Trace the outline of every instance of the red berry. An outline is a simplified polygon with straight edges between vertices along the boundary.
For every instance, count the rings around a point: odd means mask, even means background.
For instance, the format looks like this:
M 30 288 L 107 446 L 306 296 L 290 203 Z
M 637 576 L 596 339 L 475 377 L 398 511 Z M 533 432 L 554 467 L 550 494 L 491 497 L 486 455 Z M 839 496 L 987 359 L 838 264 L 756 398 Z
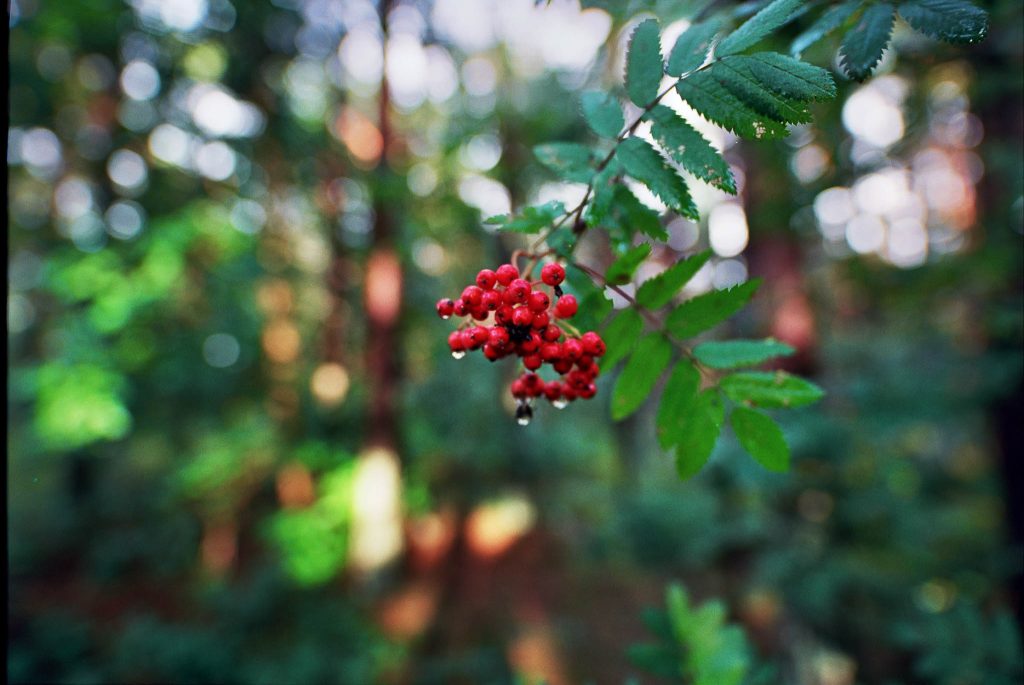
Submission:
M 444 298 L 437 302 L 436 307 L 437 312 L 440 317 L 446 319 L 452 315 L 454 311 L 454 301 L 448 298 Z
M 532 324 L 534 316 L 533 312 L 528 307 L 517 307 L 513 312 L 512 319 L 512 323 L 517 326 L 529 326 Z
M 542 341 L 539 335 L 532 333 L 528 337 L 520 342 L 517 347 L 517 351 L 522 355 L 528 355 L 537 352 L 539 349 Z
M 456 352 L 463 351 L 465 348 L 460 331 L 454 331 L 448 335 L 448 344 L 451 351 Z
M 541 271 L 541 278 L 544 283 L 552 287 L 557 286 L 564 281 L 565 275 L 565 270 L 560 264 L 554 263 L 549 263 L 544 266 Z
M 490 329 L 488 343 L 499 349 L 504 349 L 509 342 L 509 335 L 507 330 L 501 326 L 495 326 Z
M 493 289 L 497 283 L 497 276 L 495 272 L 489 269 L 484 269 L 479 271 L 476 277 L 476 285 L 485 291 L 489 291 Z
M 556 304 L 555 309 L 556 316 L 560 318 L 566 319 L 570 318 L 576 314 L 578 307 L 576 298 L 572 295 L 567 294 L 559 298 Z
M 594 364 L 593 357 L 589 355 L 585 354 L 576 361 L 576 367 L 582 370 L 587 370 L 591 368 Z
M 489 341 L 490 336 L 489 329 L 485 327 L 477 326 L 471 329 L 472 338 L 476 347 L 482 346 Z
M 529 395 L 536 397 L 542 394 L 544 389 L 544 382 L 536 373 L 528 373 L 523 376 L 525 389 Z
M 470 314 L 474 320 L 482 321 L 488 318 L 489 313 L 487 309 L 482 304 L 479 306 L 471 308 Z
M 519 272 L 517 268 L 511 264 L 503 264 L 495 272 L 497 283 L 504 286 L 508 286 L 511 282 L 519 276 Z
M 454 301 L 453 310 L 454 315 L 461 317 L 466 316 L 469 312 L 469 306 L 465 302 L 465 301 L 460 298 Z
M 590 399 L 596 395 L 597 389 L 595 383 L 589 383 L 579 390 L 579 396 L 584 399 Z
M 569 373 L 573 366 L 573 361 L 567 358 L 563 357 L 552 364 L 555 371 L 561 374 Z
M 482 302 L 482 306 L 486 307 L 489 311 L 495 311 L 502 303 L 502 294 L 493 290 L 488 290 L 483 293 Z
M 512 305 L 501 305 L 495 312 L 495 321 L 499 324 L 506 324 L 511 323 L 514 311 Z
M 577 398 L 577 394 L 576 390 L 567 384 L 563 384 L 562 389 L 562 396 L 565 400 L 569 401 L 573 401 Z
M 562 334 L 562 330 L 556 325 L 548 325 L 543 332 L 543 337 L 545 341 L 553 342 L 558 340 Z
M 479 346 L 476 342 L 473 335 L 473 329 L 467 329 L 469 328 L 461 330 L 460 335 L 464 350 L 474 350 L 479 348 Z
M 488 343 L 483 346 L 483 352 L 485 357 L 492 362 L 500 359 L 503 355 L 502 351 L 494 345 Z
M 513 397 L 520 398 L 525 398 L 527 394 L 526 386 L 523 378 L 521 377 L 514 380 L 510 389 Z
M 539 354 L 531 354 L 523 357 L 523 363 L 526 368 L 532 371 L 537 369 L 541 366 L 543 362 Z
M 556 381 L 551 381 L 545 384 L 544 394 L 547 399 L 552 402 L 560 398 L 562 394 L 562 387 L 560 383 Z
M 601 338 L 596 332 L 591 331 L 586 333 L 581 337 L 581 341 L 587 354 L 598 357 L 603 356 L 606 350 L 605 344 Z
M 530 294 L 527 303 L 530 309 L 538 313 L 546 311 L 550 305 L 550 298 L 544 292 L 536 291 Z
M 542 312 L 538 313 L 535 313 L 531 326 L 538 331 L 543 331 L 549 325 L 550 317 L 547 312 Z
M 521 304 L 526 302 L 530 295 L 532 289 L 530 283 L 522 279 L 517 278 L 510 283 L 507 289 L 505 302 L 508 302 L 508 297 L 511 296 L 514 303 Z
M 470 285 L 465 288 L 462 293 L 462 298 L 469 306 L 474 307 L 480 305 L 483 295 L 483 290 L 475 285 Z
M 567 358 L 575 361 L 581 358 L 583 354 L 583 345 L 578 339 L 570 338 L 564 342 L 563 347 L 564 353 Z
M 560 359 L 562 355 L 562 351 L 561 346 L 557 343 L 544 343 L 540 349 L 540 354 L 542 359 L 547 362 L 554 362 Z

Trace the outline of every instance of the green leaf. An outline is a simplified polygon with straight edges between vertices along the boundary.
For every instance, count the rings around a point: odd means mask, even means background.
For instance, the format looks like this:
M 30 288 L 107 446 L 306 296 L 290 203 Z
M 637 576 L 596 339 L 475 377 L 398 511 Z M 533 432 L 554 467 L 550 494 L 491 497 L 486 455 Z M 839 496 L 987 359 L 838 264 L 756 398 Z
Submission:
M 763 84 L 777 94 L 802 101 L 824 101 L 836 97 L 836 88 L 831 75 L 827 70 L 778 53 L 762 52 L 744 58 L 752 74 Z
M 750 299 L 760 284 L 760 279 L 754 279 L 728 289 L 711 291 L 695 297 L 684 302 L 671 312 L 666 321 L 666 327 L 671 333 L 679 338 L 689 338 L 722 322 L 740 310 Z
M 894 22 L 894 8 L 890 3 L 882 2 L 866 7 L 853 29 L 846 33 L 840 48 L 840 62 L 844 71 L 849 77 L 858 81 L 863 81 L 877 64 L 889 42 Z
M 718 369 L 726 369 L 757 365 L 775 357 L 792 355 L 795 350 L 790 346 L 770 338 L 763 340 L 734 340 L 702 343 L 693 349 L 693 353 L 697 360 L 706 366 Z
M 763 413 L 744 407 L 735 407 L 731 413 L 730 420 L 734 431 L 743 448 L 755 458 L 766 469 L 777 472 L 789 471 L 790 453 L 781 430 L 774 420 Z
M 627 654 L 629 659 L 634 665 L 660 677 L 672 679 L 678 678 L 680 671 L 680 661 L 674 650 L 667 646 L 652 644 L 633 644 L 628 647 Z
M 643 183 L 668 206 L 680 214 L 696 221 L 700 217 L 690 195 L 685 182 L 646 141 L 635 136 L 622 141 L 616 150 L 616 156 L 630 176 Z
M 485 220 L 485 223 L 499 226 L 500 230 L 530 234 L 539 232 L 564 214 L 565 210 L 563 203 L 559 201 L 552 201 L 542 205 L 525 207 L 520 216 L 514 217 L 507 215 L 501 215 L 493 216 Z
M 719 436 L 724 419 L 724 408 L 720 396 L 716 390 L 710 388 L 700 392 L 681 426 L 679 439 L 675 443 L 675 452 L 677 472 L 681 479 L 688 479 L 700 471 L 709 459 Z
M 539 145 L 533 148 L 534 154 L 540 163 L 554 172 L 562 179 L 584 183 L 589 183 L 593 177 L 595 172 L 593 167 L 594 157 L 592 150 L 584 145 L 568 142 L 555 142 Z
M 709 21 L 692 25 L 679 36 L 669 56 L 666 71 L 669 75 L 677 77 L 702 66 L 711 48 L 713 40 L 721 27 L 721 23 L 717 21 Z
M 750 47 L 787 22 L 800 7 L 804 0 L 774 0 L 757 13 L 720 42 L 716 49 L 716 55 L 720 57 L 740 52 Z
M 566 265 L 566 282 L 568 287 L 562 286 L 566 291 L 575 294 L 579 301 L 579 309 L 573 320 L 573 324 L 582 330 L 594 330 L 598 329 L 612 310 L 612 303 L 605 294 L 604 286 L 598 286 L 589 275 L 570 263 Z
M 613 157 L 611 162 L 593 178 L 593 199 L 586 207 L 583 217 L 588 226 L 593 227 L 599 225 L 607 219 L 616 206 L 615 197 L 618 188 L 622 187 L 621 183 L 614 182 L 616 176 L 622 172 L 621 166 Z
M 736 402 L 746 402 L 766 408 L 788 408 L 808 405 L 818 401 L 824 396 L 824 391 L 817 385 L 804 379 L 781 371 L 771 372 L 748 371 L 731 374 L 721 379 L 720 386 L 725 395 Z
M 669 236 L 662 224 L 658 213 L 641 202 L 626 185 L 619 183 L 614 185 L 610 195 L 610 205 L 603 213 L 606 227 L 613 240 L 621 246 L 627 246 L 632 244 L 635 234 L 639 232 L 656 240 L 667 241 Z M 588 224 L 593 225 L 588 219 Z
M 688 360 L 681 360 L 675 366 L 667 382 L 660 401 L 656 422 L 658 440 L 663 449 L 668 449 L 684 438 L 691 409 L 696 404 L 700 386 L 700 374 L 696 367 Z
M 712 254 L 709 249 L 685 259 L 680 260 L 660 274 L 644 282 L 637 291 L 636 298 L 638 303 L 642 306 L 649 309 L 657 309 L 667 304 L 676 293 L 687 283 L 708 260 Z
M 705 70 L 694 74 L 678 82 L 676 88 L 679 95 L 704 118 L 744 138 L 765 139 L 781 138 L 789 135 L 785 125 L 750 108 L 724 87 L 714 75 Z
M 621 420 L 635 412 L 649 395 L 655 384 L 670 361 L 672 348 L 668 340 L 659 333 L 651 333 L 640 340 L 618 379 L 613 392 L 611 411 L 613 420 Z
M 617 137 L 624 126 L 624 120 L 622 110 L 618 101 L 609 94 L 601 91 L 587 91 L 582 94 L 581 99 L 582 108 L 586 122 L 595 133 L 603 137 L 613 139 Z
M 983 40 L 988 31 L 988 15 L 984 10 L 965 0 L 910 0 L 899 5 L 899 15 L 913 28 L 933 38 L 952 43 L 973 43 Z
M 833 32 L 847 22 L 862 5 L 861 0 L 851 0 L 830 7 L 806 30 L 794 39 L 790 47 L 790 53 L 797 57 L 809 47 Z
M 737 194 L 735 182 L 730 168 L 721 155 L 700 133 L 669 107 L 657 104 L 645 117 L 652 121 L 652 134 L 662 148 L 682 166 L 697 177 L 731 194 Z
M 779 96 L 770 89 L 769 85 L 760 81 L 751 68 L 751 60 L 745 56 L 737 56 L 720 60 L 708 71 L 731 93 L 754 111 L 780 122 L 797 123 L 805 123 L 811 120 L 810 112 L 804 104 Z
M 657 95 L 663 72 L 660 41 L 660 28 L 657 20 L 652 18 L 644 21 L 637 26 L 630 38 L 628 46 L 625 78 L 627 94 L 636 105 L 644 107 L 654 100 Z
M 606 272 L 605 279 L 610 284 L 621 285 L 629 282 L 637 268 L 650 254 L 652 247 L 649 243 L 643 243 L 628 250 L 617 258 Z
M 604 370 L 609 370 L 619 361 L 632 352 L 641 334 L 643 327 L 643 321 L 641 316 L 633 307 L 621 311 L 606 328 L 602 337 L 606 345 L 606 351 L 601 363 Z

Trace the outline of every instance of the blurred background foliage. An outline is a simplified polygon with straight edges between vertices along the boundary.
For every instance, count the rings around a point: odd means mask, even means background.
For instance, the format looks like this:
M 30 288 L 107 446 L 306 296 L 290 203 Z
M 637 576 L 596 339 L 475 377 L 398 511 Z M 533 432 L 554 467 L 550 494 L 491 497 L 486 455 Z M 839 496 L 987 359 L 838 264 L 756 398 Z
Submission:
M 624 43 L 640 12 L 654 12 L 677 35 L 702 3 L 660 0 L 622 2 L 498 0 L 276 0 L 248 4 L 221 0 L 10 1 L 8 391 L 9 677 L 10 682 L 469 683 L 617 683 L 663 676 L 721 683 L 719 657 L 735 682 L 965 684 L 1021 682 L 1021 473 L 1021 238 L 1024 226 L 1021 5 L 1014 0 L 987 2 L 992 29 L 986 42 L 967 48 L 938 45 L 900 25 L 877 75 L 862 85 L 839 79 L 841 96 L 785 141 L 747 146 L 698 120 L 739 172 L 740 199 L 697 185 L 703 223 L 666 217 L 671 240 L 640 268 L 640 279 L 707 245 L 716 255 L 693 283 L 704 290 L 764 276 L 763 292 L 727 332 L 742 337 L 773 335 L 799 348 L 788 368 L 813 376 L 829 393 L 823 405 L 779 417 L 794 448 L 793 472 L 770 475 L 726 439 L 703 474 L 682 484 L 655 442 L 651 411 L 612 425 L 605 399 L 539 414 L 527 430 L 511 421 L 510 368 L 450 358 L 433 305 L 517 247 L 480 221 L 528 202 L 577 199 L 582 188 L 554 181 L 529 152 L 536 143 L 587 138 L 576 103 L 580 89 L 621 79 Z M 688 588 L 669 591 L 669 648 L 634 647 L 673 578 Z M 591 236 L 579 252 L 594 267 L 608 265 L 608 245 Z M 825 40 L 804 58 L 834 67 L 836 45 Z

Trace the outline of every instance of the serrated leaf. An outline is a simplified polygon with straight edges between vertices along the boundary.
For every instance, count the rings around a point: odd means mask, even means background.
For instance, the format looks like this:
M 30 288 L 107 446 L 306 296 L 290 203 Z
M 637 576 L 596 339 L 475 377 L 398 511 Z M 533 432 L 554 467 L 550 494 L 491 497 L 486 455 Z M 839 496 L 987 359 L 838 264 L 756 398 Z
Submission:
M 626 243 L 631 243 L 635 232 L 639 232 L 659 241 L 667 241 L 669 236 L 662 224 L 658 213 L 642 203 L 630 189 L 625 184 L 617 184 L 614 194 L 614 204 L 611 211 L 613 216 L 621 231 L 620 239 Z
M 802 52 L 828 35 L 843 25 L 862 5 L 861 0 L 851 0 L 828 8 L 810 27 L 793 40 L 790 47 L 790 54 L 798 57 Z
M 627 93 L 631 101 L 643 108 L 656 98 L 663 73 L 660 40 L 660 28 L 657 20 L 652 18 L 641 22 L 634 31 L 628 42 L 625 80 Z
M 643 183 L 668 206 L 683 216 L 698 220 L 699 215 L 684 180 L 671 168 L 654 148 L 641 138 L 631 137 L 621 142 L 616 151 L 616 157 L 630 176 Z
M 566 212 L 563 203 L 559 201 L 552 201 L 542 205 L 525 207 L 522 211 L 520 216 L 499 215 L 488 218 L 485 223 L 499 226 L 501 230 L 506 231 L 531 234 L 540 232 L 544 228 L 548 226 Z
M 913 28 L 933 38 L 952 43 L 973 43 L 983 40 L 988 31 L 988 15 L 984 10 L 964 0 L 910 0 L 899 5 L 899 15 Z
M 778 53 L 762 52 L 745 58 L 753 75 L 775 93 L 801 101 L 824 101 L 836 97 L 836 88 L 831 75 L 827 70 Z
M 780 122 L 793 123 L 807 123 L 812 119 L 805 104 L 778 95 L 771 90 L 768 84 L 761 82 L 750 66 L 751 60 L 745 56 L 737 56 L 719 60 L 709 71 L 719 82 L 724 87 L 739 100 L 758 113 Z
M 627 283 L 632 279 L 633 274 L 641 263 L 650 255 L 652 247 L 649 243 L 643 243 L 628 250 L 617 258 L 608 269 L 605 275 L 605 279 L 609 284 L 620 285 Z
M 729 369 L 760 364 L 770 359 L 781 356 L 788 356 L 794 353 L 795 349 L 784 343 L 769 338 L 764 340 L 733 340 L 702 343 L 693 348 L 693 353 L 697 360 L 706 366 L 718 369 Z
M 584 211 L 583 219 L 589 227 L 596 227 L 606 220 L 615 207 L 615 193 L 622 184 L 614 182 L 615 176 L 621 173 L 621 166 L 613 157 L 611 162 L 594 176 L 592 183 L 593 191 L 593 198 Z
M 617 421 L 625 418 L 635 412 L 649 395 L 655 384 L 670 361 L 672 348 L 668 340 L 659 333 L 651 333 L 640 340 L 616 382 L 612 397 L 611 410 L 612 418 Z
M 730 417 L 730 422 L 742 447 L 763 466 L 769 470 L 777 472 L 789 471 L 790 452 L 781 430 L 774 420 L 763 413 L 744 407 L 735 407 Z
M 843 71 L 851 78 L 858 81 L 864 80 L 879 62 L 889 42 L 894 22 L 894 8 L 890 3 L 882 2 L 866 7 L 853 28 L 846 33 L 840 48 L 840 61 Z
M 657 309 L 668 303 L 671 299 L 700 269 L 712 255 L 709 249 L 685 259 L 680 260 L 660 274 L 644 282 L 637 290 L 636 297 L 638 304 L 649 309 Z
M 669 75 L 677 77 L 702 66 L 710 51 L 713 41 L 721 26 L 720 21 L 708 21 L 691 25 L 688 29 L 681 34 L 674 45 L 668 60 L 666 71 Z
M 724 409 L 721 398 L 715 389 L 710 388 L 700 392 L 685 419 L 685 424 L 675 445 L 675 453 L 677 472 L 680 478 L 685 480 L 699 472 L 707 462 L 714 450 L 724 419 Z
M 785 125 L 759 113 L 742 102 L 720 83 L 716 77 L 705 70 L 694 74 L 678 82 L 676 88 L 680 96 L 704 118 L 744 138 L 763 139 L 783 138 L 789 134 Z
M 651 132 L 661 147 L 684 168 L 697 177 L 731 194 L 736 194 L 737 190 L 731 170 L 719 152 L 695 129 L 670 108 L 663 105 L 657 105 L 645 116 L 653 122 Z
M 686 339 L 706 330 L 724 321 L 744 307 L 750 299 L 760 284 L 760 279 L 754 279 L 725 290 L 714 290 L 695 297 L 684 302 L 671 312 L 666 321 L 666 328 L 676 337 Z
M 668 449 L 683 439 L 691 409 L 696 402 L 700 387 L 700 373 L 689 360 L 681 360 L 675 366 L 666 384 L 660 400 L 656 421 L 658 440 L 663 449 Z
M 617 100 L 608 93 L 600 91 L 587 91 L 581 95 L 581 104 L 586 122 L 595 133 L 600 136 L 613 139 L 617 137 L 624 126 L 624 120 L 621 106 Z
M 591 149 L 581 144 L 568 142 L 553 142 L 533 147 L 534 154 L 540 163 L 554 172 L 562 179 L 584 183 L 589 183 L 593 177 L 595 172 L 593 167 L 594 155 Z
M 824 391 L 817 385 L 805 379 L 781 371 L 771 372 L 748 371 L 731 374 L 721 379 L 720 388 L 725 395 L 736 402 L 747 402 L 764 408 L 786 408 L 804 406 L 819 401 L 824 395 Z
M 601 363 L 602 367 L 609 370 L 619 361 L 631 353 L 640 337 L 643 327 L 643 321 L 641 316 L 635 309 L 629 308 L 621 311 L 606 328 L 602 336 L 606 346 L 606 351 Z
M 748 20 L 720 42 L 716 49 L 716 55 L 720 57 L 740 52 L 750 47 L 787 22 L 800 7 L 804 0 L 774 0 Z

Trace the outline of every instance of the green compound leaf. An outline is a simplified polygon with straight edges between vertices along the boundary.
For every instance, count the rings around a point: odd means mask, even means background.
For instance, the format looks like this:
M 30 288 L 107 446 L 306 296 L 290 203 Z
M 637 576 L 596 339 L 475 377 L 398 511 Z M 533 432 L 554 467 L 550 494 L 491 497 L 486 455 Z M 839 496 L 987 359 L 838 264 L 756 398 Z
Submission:
M 785 472 L 789 470 L 790 452 L 781 430 L 774 420 L 763 413 L 744 407 L 735 407 L 731 413 L 730 422 L 741 445 L 750 454 L 766 469 L 777 472 Z
M 747 402 L 764 408 L 789 408 L 803 406 L 815 403 L 824 396 L 824 392 L 819 386 L 805 379 L 783 372 L 769 372 L 750 371 L 731 374 L 721 379 L 720 388 L 725 395 L 736 402 Z
M 607 138 L 613 139 L 617 137 L 624 126 L 624 120 L 622 110 L 618 101 L 609 94 L 601 91 L 587 91 L 581 95 L 581 104 L 586 122 L 597 135 Z
M 642 203 L 628 187 L 622 184 L 616 184 L 614 192 L 614 204 L 610 210 L 614 222 L 619 229 L 617 237 L 625 243 L 631 243 L 635 233 L 639 232 L 658 241 L 667 241 L 669 236 L 662 224 L 658 213 Z
M 778 356 L 788 356 L 794 353 L 795 349 L 784 343 L 769 338 L 764 340 L 734 340 L 702 343 L 693 349 L 693 353 L 699 362 L 708 367 L 719 369 L 729 369 L 756 365 Z
M 644 21 L 638 25 L 631 36 L 628 44 L 625 81 L 627 93 L 632 101 L 640 107 L 644 107 L 656 98 L 663 73 L 660 40 L 660 28 L 657 20 L 652 18 Z
M 628 250 L 617 258 L 609 268 L 605 275 L 605 280 L 610 284 L 621 285 L 629 282 L 639 265 L 650 255 L 652 247 L 649 243 L 643 243 Z
M 894 8 L 890 3 L 882 2 L 866 7 L 853 29 L 846 33 L 840 48 L 840 59 L 843 70 L 852 79 L 863 82 L 880 60 L 885 49 L 889 42 L 894 22 Z
M 751 73 L 763 85 L 779 95 L 801 101 L 823 101 L 835 98 L 836 88 L 831 75 L 827 70 L 778 53 L 763 52 L 745 57 L 733 58 L 745 61 Z
M 728 289 L 711 291 L 695 297 L 684 302 L 671 312 L 666 321 L 666 328 L 676 337 L 685 339 L 709 329 L 725 320 L 740 310 L 750 299 L 760 284 L 760 279 L 754 279 Z
M 594 155 L 591 149 L 581 144 L 568 142 L 553 142 L 533 147 L 534 154 L 540 163 L 565 180 L 583 183 L 589 183 L 595 173 L 593 165 Z
M 829 7 L 809 28 L 794 39 L 790 47 L 790 53 L 796 58 L 808 48 L 845 24 L 862 5 L 861 0 L 853 0 Z
M 500 230 L 530 234 L 539 232 L 564 214 L 565 210 L 563 203 L 559 201 L 552 201 L 542 205 L 525 207 L 520 216 L 516 217 L 508 215 L 497 215 L 486 219 L 484 223 L 499 226 Z
M 675 443 L 675 451 L 677 472 L 681 479 L 688 479 L 700 471 L 709 459 L 719 436 L 724 419 L 724 409 L 719 392 L 710 388 L 701 392 L 685 416 L 679 430 L 679 435 Z
M 659 333 L 651 333 L 640 340 L 618 379 L 613 392 L 611 412 L 613 420 L 620 420 L 634 413 L 649 395 L 655 384 L 670 361 L 672 348 L 668 340 Z
M 719 152 L 700 133 L 669 107 L 657 104 L 645 117 L 653 122 L 651 133 L 662 148 L 684 168 L 695 176 L 731 194 L 736 194 L 737 190 L 731 170 Z
M 687 188 L 685 181 L 672 169 L 652 146 L 641 138 L 632 137 L 622 141 L 616 150 L 616 157 L 629 175 L 644 184 L 668 206 L 678 213 L 694 220 L 699 220 L 699 214 Z
M 697 72 L 677 83 L 676 89 L 680 96 L 704 118 L 744 138 L 759 139 L 771 139 L 782 138 L 788 135 L 786 125 L 756 111 L 739 99 L 725 87 L 720 82 L 709 70 Z
M 767 83 L 762 83 L 751 67 L 752 60 L 745 56 L 737 56 L 720 60 L 709 70 L 728 91 L 753 110 L 776 121 L 786 123 L 808 123 L 811 119 L 810 113 L 804 104 L 776 94 Z
M 595 175 L 592 183 L 593 191 L 593 198 L 584 211 L 583 218 L 589 227 L 596 227 L 609 218 L 616 206 L 615 194 L 622 184 L 615 181 L 615 177 L 622 172 L 621 166 L 613 157 L 609 165 Z
M 712 254 L 709 249 L 685 259 L 681 260 L 658 275 L 646 281 L 638 288 L 636 296 L 637 302 L 643 307 L 650 309 L 657 309 L 668 303 L 671 299 L 699 270 L 708 260 Z
M 641 334 L 643 327 L 643 321 L 636 309 L 629 308 L 621 311 L 606 328 L 603 335 L 603 339 L 606 344 L 606 351 L 601 363 L 603 369 L 609 370 L 617 363 L 632 352 Z
M 804 0 L 774 0 L 721 41 L 716 49 L 716 54 L 721 57 L 740 52 L 755 44 L 776 29 L 788 22 L 800 7 Z
M 899 5 L 899 15 L 913 28 L 931 37 L 950 43 L 974 43 L 983 40 L 988 31 L 988 15 L 984 10 L 964 0 L 910 0 Z
M 702 66 L 710 51 L 714 39 L 721 27 L 721 23 L 717 21 L 709 21 L 692 25 L 679 36 L 670 54 L 666 68 L 667 74 L 677 77 Z
M 688 360 L 681 360 L 675 366 L 667 382 L 660 401 L 656 422 L 658 440 L 663 449 L 668 449 L 682 440 L 685 436 L 687 422 L 697 399 L 700 388 L 700 374 L 696 367 Z

